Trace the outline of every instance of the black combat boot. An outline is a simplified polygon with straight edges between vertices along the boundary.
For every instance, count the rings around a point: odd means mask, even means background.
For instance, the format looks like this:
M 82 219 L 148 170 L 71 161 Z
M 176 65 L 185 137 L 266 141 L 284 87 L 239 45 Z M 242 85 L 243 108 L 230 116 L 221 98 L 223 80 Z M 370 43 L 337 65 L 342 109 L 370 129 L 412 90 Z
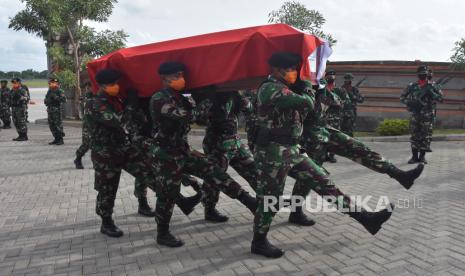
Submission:
M 102 217 L 102 223 L 100 231 L 101 233 L 106 235 L 110 237 L 120 237 L 124 234 L 122 230 L 121 230 L 115 225 L 113 220 L 111 216 L 107 217 Z
M 303 211 L 303 210 L 302 206 L 297 206 L 295 212 L 292 212 L 289 217 L 289 222 L 297 225 L 304 226 L 311 226 L 315 224 L 315 221 L 308 217 Z
M 329 153 L 327 157 L 327 161 L 331 163 L 337 163 L 337 161 L 335 157 L 335 154 L 331 153 Z
M 157 229 L 158 233 L 157 234 L 157 243 L 161 245 L 164 245 L 170 247 L 180 247 L 184 245 L 183 241 L 178 239 L 169 232 L 169 225 L 167 224 L 158 224 Z
M 11 126 L 9 125 L 5 125 L 4 124 L 3 129 L 11 129 Z
M 149 205 L 148 206 L 147 198 L 145 197 L 141 197 L 139 198 L 138 199 L 139 204 L 138 209 L 138 214 L 148 217 L 155 217 L 155 211 L 151 209 Z
M 418 150 L 413 148 L 412 149 L 412 156 L 410 160 L 408 160 L 408 164 L 412 164 L 420 162 L 419 161 L 418 154 Z
M 277 247 L 276 247 L 269 242 L 266 236 L 266 234 L 262 234 L 254 233 L 254 237 L 251 246 L 251 253 L 255 254 L 262 255 L 269 258 L 279 258 L 284 255 L 284 251 Z
M 55 139 L 53 141 L 48 143 L 50 145 L 56 145 L 58 141 L 57 138 L 53 138 Z
M 370 212 L 363 210 L 360 212 L 349 212 L 348 214 L 357 221 L 370 233 L 374 236 L 381 228 L 382 224 L 388 220 L 392 214 L 392 213 L 389 209 L 385 209 L 377 212 Z M 392 211 L 394 209 L 394 205 L 390 203 Z
M 405 171 L 401 170 L 394 166 L 393 166 L 388 170 L 387 174 L 391 177 L 395 179 L 406 189 L 409 190 L 414 183 L 414 180 L 419 177 L 422 172 L 425 166 L 421 163 L 416 166 L 418 167 L 411 170 Z
M 176 200 L 176 204 L 187 217 L 201 201 L 202 194 L 201 193 L 197 193 L 196 195 L 189 197 L 185 197 L 180 194 Z
M 23 133 L 20 133 L 18 137 L 13 139 L 13 141 L 27 141 L 28 139 L 28 138 L 27 134 Z
M 252 197 L 248 192 L 244 191 L 242 191 L 237 198 L 240 202 L 248 208 L 252 213 L 253 214 L 255 214 L 258 204 L 256 198 Z
M 76 169 L 84 169 L 82 162 L 82 157 L 76 157 L 76 160 L 75 158 L 74 162 Z
M 422 150 L 420 152 L 419 158 L 419 162 L 424 163 L 422 164 L 426 164 L 428 163 L 425 158 L 425 154 L 426 152 Z
M 220 213 L 215 207 L 216 206 L 205 206 L 205 220 L 208 221 L 218 223 L 220 223 L 228 221 L 229 219 L 228 217 Z
M 64 143 L 63 138 L 58 138 L 56 141 L 55 145 L 63 145 Z

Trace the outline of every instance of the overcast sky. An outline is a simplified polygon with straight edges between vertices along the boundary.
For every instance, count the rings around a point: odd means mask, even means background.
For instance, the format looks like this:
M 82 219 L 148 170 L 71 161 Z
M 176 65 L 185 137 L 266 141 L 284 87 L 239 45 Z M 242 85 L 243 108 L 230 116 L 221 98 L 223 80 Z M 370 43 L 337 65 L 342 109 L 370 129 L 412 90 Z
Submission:
M 355 60 L 400 60 L 449 61 L 455 41 L 465 36 L 465 1 L 461 0 L 306 0 L 299 0 L 309 8 L 319 10 L 328 21 L 323 27 L 324 31 L 331 33 L 338 41 L 331 58 L 332 61 Z M 128 40 L 128 46 L 137 45 L 211 32 L 266 24 L 269 12 L 279 8 L 284 1 L 279 0 L 146 0 L 120 0 L 108 22 L 101 24 L 91 24 L 99 29 L 124 29 L 130 36 Z M 8 28 L 9 17 L 14 16 L 22 7 L 19 0 L 0 0 L 0 70 L 4 71 L 29 69 L 42 70 L 46 69 L 45 47 L 41 39 L 25 32 L 14 32 Z

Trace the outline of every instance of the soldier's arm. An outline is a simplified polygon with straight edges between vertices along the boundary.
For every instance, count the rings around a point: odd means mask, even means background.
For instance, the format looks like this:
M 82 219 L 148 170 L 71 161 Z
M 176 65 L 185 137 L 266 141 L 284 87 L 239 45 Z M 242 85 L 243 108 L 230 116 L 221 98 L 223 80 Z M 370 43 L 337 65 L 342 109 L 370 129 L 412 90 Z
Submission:
M 433 87 L 432 94 L 433 100 L 437 100 L 436 101 L 442 102 L 444 97 L 441 87 L 441 85 L 437 84 L 436 83 Z
M 110 110 L 107 104 L 96 101 L 95 101 L 91 103 L 90 110 L 89 110 L 91 114 L 93 120 L 106 126 L 112 128 L 121 128 L 122 126 L 122 118 L 114 112 Z
M 362 94 L 361 94 L 359 89 L 355 87 L 354 90 L 354 95 L 355 93 L 357 103 L 362 103 L 364 102 L 364 98 Z
M 59 100 L 61 103 L 65 103 L 67 100 L 67 99 L 63 90 L 60 89 L 58 95 L 59 93 Z
M 196 109 L 197 109 L 197 113 L 196 122 L 199 124 L 204 125 L 208 125 L 211 111 L 211 107 L 213 106 L 212 100 L 209 98 L 205 98 L 197 104 Z
M 265 84 L 260 94 L 259 95 L 261 103 L 269 100 L 273 103 L 279 108 L 290 109 L 313 109 L 314 105 L 314 102 L 311 96 L 307 94 L 300 95 L 291 91 L 288 87 L 278 87 Z
M 410 90 L 411 84 L 409 84 L 404 90 L 400 97 L 400 99 L 401 103 L 406 104 L 407 104 L 408 100 L 408 97 L 411 92 L 411 88 Z
M 155 114 L 159 114 L 159 116 L 167 118 L 178 121 L 190 121 L 192 117 L 191 111 L 173 103 L 170 99 L 166 98 L 158 97 L 160 98 L 155 98 L 152 102 L 151 108 L 153 108 Z

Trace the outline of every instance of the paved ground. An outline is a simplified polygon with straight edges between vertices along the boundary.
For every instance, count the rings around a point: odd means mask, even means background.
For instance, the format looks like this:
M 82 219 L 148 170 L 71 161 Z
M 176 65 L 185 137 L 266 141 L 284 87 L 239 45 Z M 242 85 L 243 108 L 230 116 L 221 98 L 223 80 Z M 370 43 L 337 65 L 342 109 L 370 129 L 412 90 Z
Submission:
M 312 215 L 318 223 L 314 226 L 305 228 L 288 225 L 286 212 L 278 214 L 272 228 L 271 239 L 286 250 L 285 256 L 277 260 L 270 260 L 249 254 L 252 215 L 231 199 L 222 196 L 221 210 L 230 216 L 229 222 L 222 224 L 203 223 L 203 207 L 198 207 L 190 217 L 184 217 L 177 208 L 172 221 L 174 232 L 187 242 L 183 248 L 171 249 L 158 246 L 154 240 L 156 232 L 155 220 L 137 215 L 137 202 L 133 194 L 133 179 L 128 174 L 123 175 L 115 207 L 116 222 L 125 232 L 125 236 L 118 239 L 107 238 L 98 232 L 99 220 L 94 212 L 96 193 L 93 189 L 93 171 L 87 155 L 85 161 L 86 170 L 74 170 L 72 162 L 79 141 L 80 129 L 66 128 L 65 146 L 59 147 L 46 145 L 52 139 L 46 126 L 30 125 L 30 141 L 25 143 L 11 141 L 15 136 L 14 130 L 0 131 L 0 275 L 91 275 L 169 275 L 173 274 L 196 275 L 206 274 L 233 275 L 263 274 L 328 275 L 465 275 L 465 187 L 463 181 L 465 177 L 465 142 L 438 142 L 433 145 L 435 152 L 429 157 L 430 162 L 416 185 L 408 192 L 388 177 L 374 173 L 360 166 L 341 159 L 339 163 L 327 166 L 335 181 L 346 193 L 379 196 L 387 194 L 398 207 L 390 220 L 376 237 L 369 236 L 356 222 L 337 213 L 317 213 Z M 371 143 L 372 147 L 382 152 L 395 163 L 407 168 L 408 143 Z M 192 143 L 198 147 L 201 138 L 193 136 Z M 410 208 L 401 208 L 405 200 L 410 200 Z M 290 192 L 294 180 L 290 180 L 286 192 Z M 153 207 L 155 199 L 150 191 L 150 203 Z M 186 195 L 192 190 L 183 190 Z

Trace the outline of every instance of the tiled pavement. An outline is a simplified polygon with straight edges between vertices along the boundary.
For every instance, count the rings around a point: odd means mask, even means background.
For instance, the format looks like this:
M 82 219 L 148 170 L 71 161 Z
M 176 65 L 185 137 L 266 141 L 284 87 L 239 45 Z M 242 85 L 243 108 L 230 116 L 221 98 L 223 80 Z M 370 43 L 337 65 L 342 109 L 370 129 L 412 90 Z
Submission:
M 177 208 L 172 221 L 174 233 L 187 242 L 183 248 L 171 249 L 158 246 L 154 240 L 156 226 L 153 219 L 137 215 L 137 201 L 133 195 L 133 178 L 126 174 L 122 177 L 115 208 L 116 223 L 126 232 L 120 239 L 107 238 L 99 233 L 99 220 L 94 211 L 96 193 L 93 189 L 93 173 L 88 155 L 85 160 L 86 170 L 75 170 L 72 161 L 80 139 L 80 129 L 66 128 L 65 145 L 60 147 L 47 145 L 51 137 L 46 126 L 30 125 L 30 141 L 23 143 L 10 141 L 15 137 L 15 130 L 0 130 L 0 275 L 198 275 L 207 274 L 216 275 L 285 274 L 306 275 L 465 275 L 465 142 L 438 142 L 433 145 L 434 151 L 424 173 L 413 188 L 407 191 L 387 176 L 377 174 L 349 161 L 340 159 L 339 163 L 326 166 L 336 182 L 346 193 L 377 196 L 386 195 L 398 206 L 391 219 L 375 237 L 369 236 L 354 220 L 337 213 L 312 213 L 317 223 L 314 227 L 298 227 L 287 224 L 287 213 L 278 213 L 271 231 L 271 239 L 286 250 L 285 256 L 277 260 L 270 260 L 249 254 L 252 233 L 251 214 L 234 201 L 222 195 L 220 209 L 231 217 L 228 223 L 220 224 L 203 223 L 203 208 L 199 207 L 187 218 Z M 395 163 L 407 169 L 408 143 L 370 143 L 373 148 L 383 153 Z M 407 199 L 412 205 L 415 198 L 417 207 L 401 208 Z M 191 137 L 192 144 L 198 147 L 202 137 Z M 294 181 L 289 178 L 286 193 L 290 192 Z M 154 205 L 154 194 L 149 191 L 150 205 Z M 192 190 L 184 189 L 183 194 L 192 194 Z M 235 172 L 231 172 L 234 178 L 240 179 Z

